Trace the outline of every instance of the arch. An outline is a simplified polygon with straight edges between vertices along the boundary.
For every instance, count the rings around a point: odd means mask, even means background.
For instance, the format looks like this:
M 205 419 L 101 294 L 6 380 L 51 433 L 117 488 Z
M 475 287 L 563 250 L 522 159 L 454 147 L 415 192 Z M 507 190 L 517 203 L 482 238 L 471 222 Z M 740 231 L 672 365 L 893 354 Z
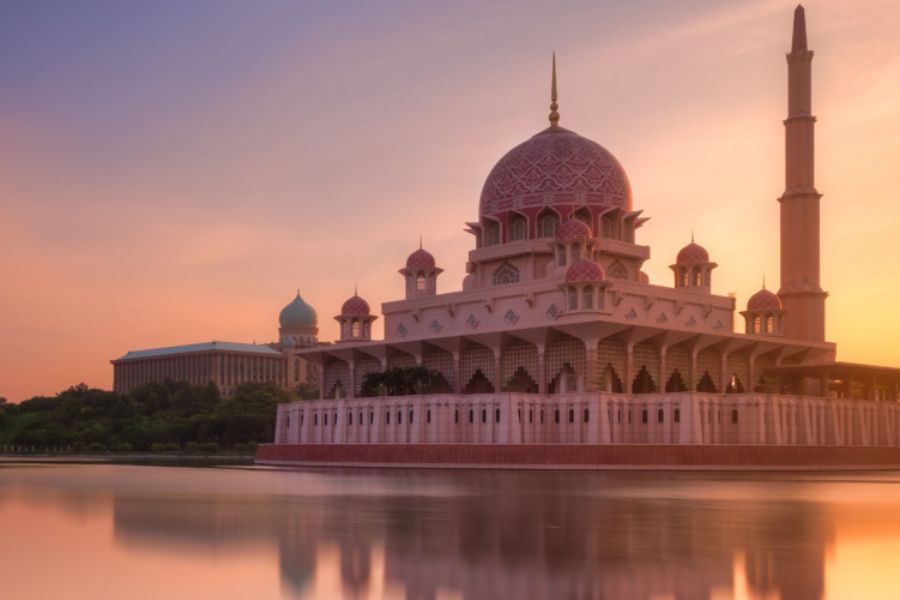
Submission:
M 500 223 L 492 219 L 486 219 L 483 224 L 484 236 L 484 246 L 492 246 L 500 243 Z
M 493 285 L 506 285 L 519 282 L 519 270 L 508 262 L 504 262 L 494 271 L 493 278 Z
M 737 373 L 733 373 L 730 378 L 725 390 L 726 393 L 742 393 L 745 391 L 742 383 Z
M 552 238 L 556 236 L 556 233 L 560 223 L 560 217 L 558 213 L 551 208 L 547 207 L 538 214 L 537 223 L 537 238 Z
M 345 398 L 346 395 L 342 381 L 338 380 L 333 385 L 329 391 L 328 396 L 330 398 Z
M 694 267 L 692 274 L 693 282 L 693 286 L 698 287 L 703 286 L 703 273 L 700 267 Z
M 623 393 L 624 389 L 620 377 L 611 363 L 609 363 L 602 369 L 599 384 L 599 390 L 616 393 Z
M 617 261 L 613 262 L 609 269 L 609 277 L 617 279 L 628 279 L 628 271 L 620 261 L 616 260 Z
M 646 366 L 641 366 L 632 384 L 632 393 L 638 394 L 651 393 L 656 392 L 656 385 Z
M 568 310 L 573 311 L 578 309 L 578 290 L 573 286 L 568 286 L 567 291 L 567 302 Z
M 572 217 L 585 223 L 593 232 L 592 216 L 590 210 L 586 207 L 580 207 L 572 213 Z
M 528 239 L 528 223 L 525 217 L 517 213 L 510 213 L 508 221 L 508 241 L 519 241 Z
M 506 385 L 507 391 L 525 393 L 538 393 L 538 385 L 524 367 L 519 366 L 508 381 Z
M 427 289 L 427 281 L 426 277 L 424 273 L 420 271 L 416 275 L 416 291 L 423 291 Z
M 684 268 L 679 268 L 681 287 L 689 287 L 690 281 L 689 270 Z
M 665 386 L 665 392 L 670 393 L 687 392 L 688 388 L 678 368 L 675 368 L 672 372 Z
M 487 347 L 473 342 L 468 342 L 461 352 L 459 362 L 460 376 L 460 385 L 468 385 L 476 375 L 480 371 L 482 377 L 487 379 L 494 390 L 497 373 L 495 371 L 495 365 L 493 352 Z
M 361 325 L 358 319 L 354 318 L 351 322 L 350 329 L 350 336 L 354 338 L 360 337 L 361 333 Z
M 545 349 L 545 381 L 550 382 L 556 380 L 566 365 L 574 371 L 574 378 L 576 383 L 580 383 L 585 373 L 585 347 L 583 341 L 565 334 L 558 333 L 547 342 Z
M 576 372 L 569 363 L 565 363 L 550 383 L 548 387 L 548 393 L 553 394 L 565 393 L 570 392 L 574 392 L 578 389 Z
M 589 310 L 594 308 L 594 286 L 588 285 L 583 287 L 582 292 L 582 309 L 587 309 Z
M 422 362 L 422 366 L 431 371 L 434 371 L 441 374 L 440 382 L 447 382 L 448 391 L 452 391 L 452 387 L 449 382 L 453 381 L 454 377 L 454 363 L 452 354 L 445 350 L 426 343 L 423 353 Z M 442 390 L 435 389 L 436 393 Z
M 751 332 L 757 335 L 761 333 L 762 325 L 761 316 L 753 316 L 751 320 Z
M 484 373 L 479 369 L 477 369 L 467 383 L 463 390 L 463 394 L 495 393 L 494 386 Z
M 617 225 L 617 220 L 612 212 L 608 212 L 601 216 L 600 220 L 602 236 L 605 238 L 616 239 L 618 238 Z
M 563 267 L 567 265 L 567 250 L 565 246 L 559 245 L 557 248 L 557 262 L 558 266 Z
M 776 327 L 775 328 L 776 322 L 775 316 L 771 314 L 767 314 L 765 320 L 765 333 L 775 333 Z
M 717 388 L 708 371 L 704 371 L 704 372 L 698 383 L 697 387 L 697 391 L 702 392 L 713 393 L 717 393 Z

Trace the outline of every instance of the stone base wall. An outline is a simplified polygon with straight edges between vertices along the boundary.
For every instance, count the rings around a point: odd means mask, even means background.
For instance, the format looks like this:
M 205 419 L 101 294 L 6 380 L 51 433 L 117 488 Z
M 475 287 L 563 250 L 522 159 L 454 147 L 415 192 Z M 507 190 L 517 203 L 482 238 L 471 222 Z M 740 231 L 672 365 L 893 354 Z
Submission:
M 872 446 L 900 447 L 900 403 L 836 399 L 770 394 L 711 394 L 690 392 L 662 394 L 619 394 L 602 392 L 596 393 L 546 394 L 507 393 L 462 395 L 452 394 L 303 401 L 279 406 L 274 444 L 328 445 L 433 444 L 567 445 L 584 444 L 724 445 L 865 447 Z
M 257 464 L 284 465 L 389 467 L 473 468 L 533 468 L 614 469 L 618 468 L 675 469 L 767 470 L 790 469 L 808 470 L 829 469 L 883 469 L 900 468 L 900 448 L 878 447 L 845 447 L 635 444 L 586 445 L 538 444 L 340 444 L 327 445 L 306 444 L 269 444 L 258 447 Z

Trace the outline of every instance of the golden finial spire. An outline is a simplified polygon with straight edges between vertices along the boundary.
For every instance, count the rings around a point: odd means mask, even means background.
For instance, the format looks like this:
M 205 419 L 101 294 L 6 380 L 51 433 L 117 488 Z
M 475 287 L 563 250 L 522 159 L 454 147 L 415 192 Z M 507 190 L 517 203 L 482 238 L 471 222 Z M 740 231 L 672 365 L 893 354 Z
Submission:
M 421 232 L 420 234 L 419 245 L 419 249 L 422 249 L 423 247 L 423 238 Z
M 552 128 L 558 126 L 560 116 L 558 111 L 557 94 L 557 84 L 556 69 L 555 52 L 554 50 L 552 60 L 552 72 L 551 95 L 551 99 L 549 119 Z
M 766 289 L 766 282 L 765 273 L 762 278 L 762 289 Z

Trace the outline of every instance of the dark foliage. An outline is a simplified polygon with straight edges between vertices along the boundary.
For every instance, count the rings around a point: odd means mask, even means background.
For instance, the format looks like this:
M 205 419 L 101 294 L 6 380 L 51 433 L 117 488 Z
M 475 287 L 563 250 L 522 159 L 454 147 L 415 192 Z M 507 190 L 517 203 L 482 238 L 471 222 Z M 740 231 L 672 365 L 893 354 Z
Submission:
M 269 442 L 273 439 L 276 410 L 279 403 L 297 400 L 296 396 L 272 384 L 244 384 L 230 398 L 222 399 L 216 386 L 191 386 L 185 382 L 166 381 L 144 385 L 124 394 L 89 388 L 83 384 L 69 388 L 53 397 L 36 397 L 17 404 L 0 404 L 0 445 L 33 448 L 37 450 L 60 449 L 99 452 L 107 449 L 136 452 L 190 450 L 201 447 L 230 449 L 241 443 L 243 448 L 258 442 Z
M 376 372 L 368 373 L 363 379 L 361 387 L 361 395 L 367 397 L 384 395 L 389 396 L 398 396 L 420 394 L 441 393 L 450 391 L 449 384 L 440 372 L 429 370 L 423 367 L 407 367 L 390 369 L 383 372 Z

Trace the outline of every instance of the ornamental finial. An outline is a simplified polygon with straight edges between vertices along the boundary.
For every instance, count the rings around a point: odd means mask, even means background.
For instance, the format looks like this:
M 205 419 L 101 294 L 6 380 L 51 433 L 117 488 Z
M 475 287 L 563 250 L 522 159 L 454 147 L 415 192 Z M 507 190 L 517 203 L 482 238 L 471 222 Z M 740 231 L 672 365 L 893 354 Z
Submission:
M 557 95 L 557 82 L 556 69 L 555 52 L 554 50 L 552 60 L 552 72 L 551 95 L 551 99 L 549 119 L 552 128 L 558 126 L 558 124 L 560 117 L 558 110 Z

